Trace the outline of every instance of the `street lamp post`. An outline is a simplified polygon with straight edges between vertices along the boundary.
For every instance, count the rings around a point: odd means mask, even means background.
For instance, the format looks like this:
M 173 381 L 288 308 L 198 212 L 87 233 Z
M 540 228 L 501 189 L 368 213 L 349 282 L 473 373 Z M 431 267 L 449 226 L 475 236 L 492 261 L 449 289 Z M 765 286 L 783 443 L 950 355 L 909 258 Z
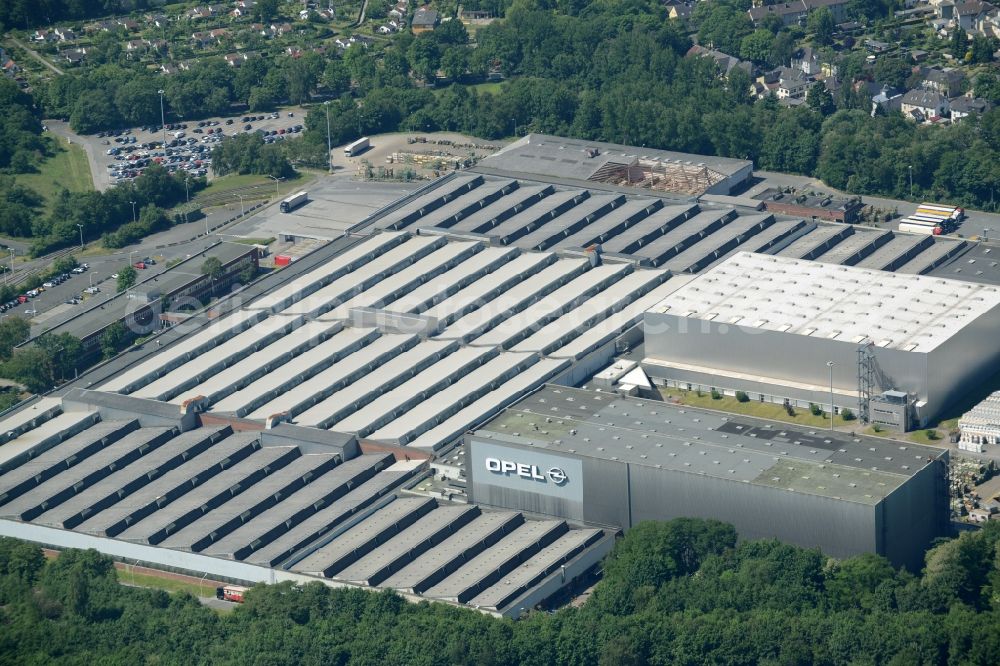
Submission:
M 164 157 L 166 154 L 167 143 L 166 138 L 165 116 L 164 107 L 164 90 L 160 89 L 158 93 L 160 97 L 161 122 L 161 126 L 163 141 L 163 147 Z
M 136 207 L 135 209 L 136 203 L 137 202 L 133 201 L 128 202 L 132 205 L 133 219 L 133 223 L 136 222 Z
M 274 181 L 276 186 L 276 197 L 280 196 L 279 187 L 280 179 L 276 177 L 269 175 L 267 176 Z
M 912 174 L 913 166 L 911 165 L 908 166 L 910 185 L 910 193 L 911 199 L 913 196 L 913 172 Z
M 834 391 L 833 387 L 834 361 L 827 361 L 827 365 L 830 370 L 830 399 L 831 403 L 830 416 L 830 429 L 833 430 L 834 426 Z
M 983 230 L 983 241 L 986 242 L 988 241 L 988 236 L 991 229 L 992 228 L 986 227 Z M 13 263 L 12 266 L 13 268 Z
M 15 250 L 11 248 L 9 249 L 10 255 L 10 271 L 7 276 L 7 280 L 5 282 L 9 280 L 12 275 L 13 275 L 14 269 Z
M 90 272 L 92 273 L 89 273 L 90 283 L 90 288 L 93 288 L 94 284 L 93 285 L 94 276 L 98 273 L 94 272 Z
M 233 196 L 235 196 L 239 198 L 241 206 L 241 216 L 245 216 L 244 199 L 243 195 L 237 194 Z
M 324 104 L 326 115 L 327 145 L 328 143 L 328 173 L 332 173 L 333 169 L 332 158 L 332 148 L 330 128 L 329 101 L 325 101 Z
M 83 235 L 83 225 L 78 223 L 76 226 L 79 228 L 80 238 L 80 246 L 82 250 L 84 246 Z

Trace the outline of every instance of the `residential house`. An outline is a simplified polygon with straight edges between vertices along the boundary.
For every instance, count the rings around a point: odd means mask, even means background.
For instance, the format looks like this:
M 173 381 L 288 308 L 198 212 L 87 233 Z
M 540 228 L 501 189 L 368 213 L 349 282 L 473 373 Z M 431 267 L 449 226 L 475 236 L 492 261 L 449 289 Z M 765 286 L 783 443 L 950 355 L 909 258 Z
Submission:
M 54 33 L 48 30 L 39 29 L 35 31 L 31 37 L 32 41 L 39 42 L 48 42 L 55 41 L 58 39 Z
M 965 81 L 965 75 L 961 70 L 952 68 L 945 69 L 933 68 L 927 68 L 924 72 L 920 86 L 927 90 L 931 90 L 947 97 L 953 97 L 961 93 L 963 85 Z
M 955 3 L 951 0 L 931 0 L 931 5 L 934 6 L 935 14 L 938 18 L 950 21 L 954 18 Z
M 175 74 L 179 71 L 177 66 L 171 63 L 163 63 L 160 68 L 162 73 L 166 75 L 171 75 Z
M 693 5 L 694 3 L 681 0 L 669 0 L 666 4 L 667 14 L 668 18 L 684 20 L 690 16 L 694 9 Z
M 949 99 L 941 94 L 932 90 L 920 89 L 915 89 L 906 93 L 901 100 L 901 110 L 904 115 L 919 122 L 935 122 L 940 119 L 948 116 L 950 110 Z
M 153 14 L 148 17 L 148 22 L 152 25 L 159 28 L 165 28 L 169 23 L 169 19 L 166 15 L 160 14 Z
M 878 114 L 879 109 L 886 114 L 896 111 L 901 111 L 903 96 L 903 91 L 886 85 L 883 85 L 879 91 L 872 96 L 872 105 L 871 114 L 873 117 Z
M 88 24 L 83 28 L 86 34 L 93 34 L 99 32 L 108 32 L 116 29 L 117 25 L 107 20 L 103 20 L 94 23 Z
M 979 116 L 985 113 L 991 109 L 991 105 L 986 99 L 972 97 L 968 95 L 964 95 L 950 100 L 950 118 L 954 123 L 970 116 Z
M 199 31 L 192 33 L 191 38 L 195 46 L 199 47 L 204 48 L 212 44 L 212 39 L 208 33 Z
M 62 54 L 68 63 L 73 64 L 79 64 L 85 59 L 86 49 L 82 48 L 77 48 L 71 49 L 62 52 Z
M 811 84 L 812 80 L 803 75 L 799 70 L 788 68 L 782 68 L 778 86 L 777 85 L 776 94 L 779 100 L 791 98 L 792 99 L 804 99 Z
M 751 21 L 758 27 L 771 16 L 777 16 L 785 26 L 796 25 L 804 25 L 808 19 L 808 14 L 817 9 L 826 8 L 830 10 L 834 18 L 835 22 L 839 23 L 845 20 L 847 7 L 849 0 L 791 0 L 786 2 L 763 6 L 752 7 L 748 11 Z
M 135 32 L 139 30 L 140 26 L 138 22 L 130 18 L 126 18 L 122 19 L 117 19 L 116 24 L 131 32 Z
M 416 10 L 411 23 L 411 29 L 414 34 L 418 34 L 433 31 L 440 21 L 439 13 L 435 10 L 431 9 L 425 5 Z
M 238 68 L 239 67 L 248 60 L 248 56 L 244 53 L 233 53 L 224 55 L 224 59 L 230 67 Z
M 872 54 L 878 54 L 890 51 L 893 47 L 891 43 L 871 39 L 867 39 L 865 42 L 865 47 L 868 52 Z
M 388 14 L 389 18 L 398 20 L 402 20 L 406 16 L 407 10 L 407 5 L 403 3 L 399 3 L 389 10 Z
M 199 7 L 194 8 L 187 13 L 187 18 L 190 20 L 200 20 L 210 18 L 212 15 L 210 9 L 206 7 Z
M 228 29 L 224 28 L 217 28 L 219 29 L 214 29 L 209 32 L 209 37 L 217 42 L 220 42 L 229 35 Z
M 75 32 L 68 28 L 57 27 L 53 30 L 53 34 L 61 41 L 74 41 L 78 38 Z
M 135 52 L 142 51 L 146 49 L 148 44 L 146 40 L 135 39 L 133 40 L 128 40 L 126 43 L 126 51 L 131 52 Z
M 741 60 L 717 50 L 707 48 L 697 45 L 693 45 L 686 54 L 687 57 L 703 57 L 713 59 L 719 67 L 722 74 L 728 76 L 733 69 L 738 67 L 751 74 L 753 68 L 750 62 Z
M 822 63 L 818 51 L 808 46 L 797 50 L 792 56 L 791 63 L 791 67 L 799 70 L 807 76 L 814 76 L 820 73 L 822 68 Z
M 19 67 L 11 56 L 2 48 L 0 48 L 0 68 L 7 77 L 12 77 L 20 71 Z
M 985 20 L 992 12 L 996 10 L 995 6 L 987 2 L 980 0 L 968 0 L 970 1 L 957 2 L 954 7 L 953 22 L 967 32 L 978 33 L 982 32 L 983 24 Z
M 265 36 L 273 38 L 289 34 L 294 30 L 291 24 L 286 22 L 281 24 L 271 24 L 266 30 L 261 33 Z

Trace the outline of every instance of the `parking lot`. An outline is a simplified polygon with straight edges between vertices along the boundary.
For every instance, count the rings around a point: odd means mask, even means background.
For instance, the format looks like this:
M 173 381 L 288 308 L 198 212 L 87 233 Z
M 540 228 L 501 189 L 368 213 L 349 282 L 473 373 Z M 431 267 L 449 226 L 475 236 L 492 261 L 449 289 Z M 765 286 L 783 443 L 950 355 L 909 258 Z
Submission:
M 171 172 L 183 171 L 194 175 L 204 170 L 203 175 L 212 178 L 210 154 L 212 148 L 224 137 L 250 132 L 266 133 L 264 140 L 270 144 L 300 134 L 305 115 L 300 107 L 290 107 L 279 112 L 265 113 L 252 113 L 167 124 L 166 132 L 159 126 L 125 128 L 101 135 L 79 135 L 73 132 L 64 121 L 48 120 L 48 130 L 84 147 L 90 164 L 95 188 L 101 191 L 115 184 L 129 181 L 154 162 L 164 163 Z M 167 152 L 162 148 L 165 134 L 168 147 Z M 178 132 L 184 132 L 183 136 L 174 136 Z M 117 155 L 110 152 L 117 148 Z M 298 125 L 298 131 L 291 130 Z
M 193 176 L 209 176 L 212 149 L 225 138 L 244 133 L 256 132 L 263 135 L 265 143 L 276 143 L 299 133 L 304 129 L 293 112 L 258 114 L 185 123 L 169 123 L 165 126 L 150 126 L 97 133 L 96 137 L 106 148 L 103 155 L 108 160 L 103 164 L 111 184 L 127 182 L 139 176 L 144 169 L 155 163 L 164 165 L 170 173 L 188 173 Z

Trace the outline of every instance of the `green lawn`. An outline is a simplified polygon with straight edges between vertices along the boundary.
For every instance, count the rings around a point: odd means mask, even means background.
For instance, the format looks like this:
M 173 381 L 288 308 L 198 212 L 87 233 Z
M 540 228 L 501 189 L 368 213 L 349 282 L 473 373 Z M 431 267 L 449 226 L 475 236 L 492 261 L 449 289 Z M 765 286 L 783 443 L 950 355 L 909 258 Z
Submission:
M 192 205 L 215 206 L 232 201 L 239 202 L 238 194 L 242 194 L 245 201 L 267 198 L 275 196 L 275 182 L 266 176 L 247 174 L 249 175 L 231 174 L 211 180 L 207 187 L 192 198 Z M 279 182 L 277 188 L 278 196 L 284 196 L 307 185 L 313 178 L 307 175 L 302 175 L 298 177 Z
M 93 190 L 93 182 L 86 154 L 81 146 L 68 144 L 64 139 L 52 136 L 51 140 L 55 154 L 40 164 L 38 173 L 20 174 L 15 177 L 17 182 L 35 190 L 49 201 L 63 188 L 80 192 Z
M 195 596 L 215 596 L 215 584 L 210 580 L 201 585 L 172 578 L 158 576 L 140 572 L 132 572 L 131 567 L 127 567 L 128 570 L 122 569 L 116 569 L 119 582 L 125 584 L 151 588 L 161 589 L 170 593 L 174 593 L 182 591 L 187 592 Z
M 825 415 L 815 416 L 806 408 L 795 408 L 795 417 L 789 416 L 782 405 L 756 401 L 740 402 L 733 397 L 725 396 L 719 399 L 713 399 L 709 393 L 705 392 L 699 397 L 696 392 L 673 389 L 661 389 L 661 395 L 665 400 L 678 399 L 686 405 L 750 416 L 763 419 L 787 422 L 809 427 L 829 427 L 829 417 Z M 857 420 L 846 421 L 839 415 L 834 422 L 837 427 L 851 426 L 857 424 Z
M 470 89 L 480 93 L 485 93 L 498 94 L 501 90 L 502 82 L 485 82 L 483 83 L 476 84 L 465 86 Z

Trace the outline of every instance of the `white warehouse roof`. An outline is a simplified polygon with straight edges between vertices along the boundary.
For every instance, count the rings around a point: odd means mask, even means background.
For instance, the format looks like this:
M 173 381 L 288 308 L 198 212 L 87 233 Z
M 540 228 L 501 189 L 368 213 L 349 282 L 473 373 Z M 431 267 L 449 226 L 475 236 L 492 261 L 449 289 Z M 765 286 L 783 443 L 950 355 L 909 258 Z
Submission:
M 723 323 L 856 343 L 868 338 L 880 347 L 928 353 L 953 336 L 970 323 L 1000 304 L 1000 289 L 992 286 L 926 276 L 895 273 L 767 255 L 740 252 L 670 294 L 650 311 Z

